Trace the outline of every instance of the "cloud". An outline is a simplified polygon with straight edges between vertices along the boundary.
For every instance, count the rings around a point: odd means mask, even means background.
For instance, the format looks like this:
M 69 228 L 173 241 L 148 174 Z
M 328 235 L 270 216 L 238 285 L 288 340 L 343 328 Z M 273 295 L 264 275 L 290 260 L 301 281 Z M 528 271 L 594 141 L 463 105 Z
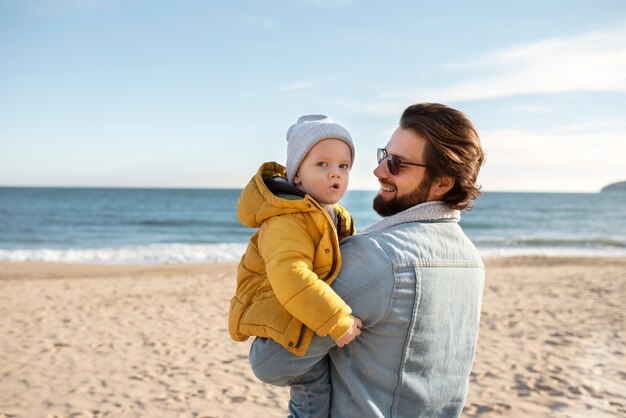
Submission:
M 516 112 L 534 114 L 540 114 L 549 113 L 553 110 L 549 107 L 544 105 L 528 104 L 514 104 L 508 106 L 508 110 L 509 109 Z
M 551 94 L 575 92 L 613 92 L 626 93 L 626 29 L 619 28 L 610 30 L 590 32 L 570 37 L 552 38 L 487 53 L 471 61 L 445 64 L 439 67 L 460 80 L 447 85 L 434 86 L 432 82 L 416 88 L 401 91 L 388 89 L 380 93 L 377 98 L 366 100 L 335 100 L 338 105 L 365 113 L 383 116 L 394 116 L 403 110 L 406 104 L 423 101 L 444 103 L 495 99 L 532 94 Z M 526 106 L 518 109 L 525 112 L 542 113 L 550 109 Z
M 626 30 L 620 28 L 612 30 L 591 32 L 567 38 L 553 38 L 486 54 L 473 61 L 455 64 L 451 68 L 479 70 L 482 74 L 480 78 L 472 78 L 444 87 L 420 89 L 419 96 L 433 97 L 441 101 L 462 101 L 488 99 L 528 94 L 548 94 L 572 92 L 626 92 Z
M 582 191 L 596 191 L 606 184 L 626 177 L 622 156 L 626 154 L 626 130 L 624 125 L 605 125 L 603 129 L 599 129 L 600 124 L 596 124 L 596 129 L 591 129 L 592 123 L 575 129 L 568 127 L 561 128 L 549 133 L 524 130 L 501 130 L 482 133 L 481 140 L 487 156 L 486 163 L 481 172 L 481 182 L 487 190 Z
M 600 130 L 605 130 L 608 128 L 621 128 L 626 127 L 626 121 L 622 120 L 606 120 L 604 121 L 594 121 L 575 124 L 562 127 L 558 128 L 555 132 L 562 133 L 591 132 L 597 132 Z
M 623 157 L 626 153 L 626 130 L 589 131 L 569 133 L 557 130 L 556 132 L 548 133 L 523 130 L 499 130 L 497 131 L 485 132 L 481 134 L 483 145 L 487 153 L 496 156 L 498 163 L 512 164 L 516 167 L 533 166 L 559 167 L 563 168 L 575 166 L 577 171 L 582 167 L 590 167 L 597 166 L 601 162 L 623 167 Z

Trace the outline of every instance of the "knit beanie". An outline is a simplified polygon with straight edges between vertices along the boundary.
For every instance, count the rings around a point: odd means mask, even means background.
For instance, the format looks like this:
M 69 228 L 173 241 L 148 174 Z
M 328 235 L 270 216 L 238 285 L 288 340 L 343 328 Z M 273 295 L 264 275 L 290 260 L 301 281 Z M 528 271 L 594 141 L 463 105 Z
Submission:
M 323 139 L 338 139 L 343 141 L 350 147 L 351 153 L 351 164 L 354 161 L 355 151 L 351 136 L 345 128 L 333 122 L 332 119 L 325 115 L 304 115 L 299 118 L 296 124 L 292 125 L 287 132 L 286 136 L 288 141 L 287 152 L 286 169 L 289 183 L 293 184 L 294 178 L 302 162 L 312 147 Z

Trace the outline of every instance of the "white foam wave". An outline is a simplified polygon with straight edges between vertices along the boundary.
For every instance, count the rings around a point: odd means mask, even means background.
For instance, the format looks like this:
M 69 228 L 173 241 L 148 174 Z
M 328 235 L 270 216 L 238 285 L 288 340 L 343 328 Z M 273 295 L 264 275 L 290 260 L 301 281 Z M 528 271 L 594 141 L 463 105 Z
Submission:
M 239 261 L 246 248 L 246 244 L 236 243 L 222 243 L 218 244 L 157 244 L 141 246 L 129 246 L 112 248 L 60 249 L 30 249 L 0 250 L 0 261 L 15 261 L 22 262 L 27 261 L 77 263 L 90 263 L 121 264 L 125 263 L 142 264 L 183 263 L 234 263 Z
M 22 249 L 6 250 L 0 249 L 0 261 L 27 262 L 27 261 L 73 263 L 135 264 L 218 263 L 238 263 L 248 244 L 238 243 L 220 243 L 218 244 L 157 244 L 141 246 L 130 246 L 111 248 L 63 249 Z M 479 252 L 484 257 L 535 256 L 560 257 L 603 257 L 626 256 L 626 248 L 577 248 L 555 247 L 484 247 L 478 246 Z

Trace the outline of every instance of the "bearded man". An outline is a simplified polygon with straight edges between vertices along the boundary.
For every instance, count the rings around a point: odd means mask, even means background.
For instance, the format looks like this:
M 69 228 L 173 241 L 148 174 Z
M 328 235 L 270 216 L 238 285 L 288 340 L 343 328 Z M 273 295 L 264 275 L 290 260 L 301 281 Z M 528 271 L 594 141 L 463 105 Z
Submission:
M 257 339 L 251 349 L 250 360 L 254 373 L 263 381 L 277 385 L 291 385 L 292 395 L 290 403 L 309 406 L 309 416 L 360 417 L 458 417 L 463 409 L 477 341 L 484 282 L 484 265 L 475 247 L 459 226 L 460 211 L 471 207 L 472 201 L 480 194 L 477 179 L 484 155 L 477 132 L 470 120 L 461 112 L 441 104 L 422 103 L 410 106 L 404 112 L 397 128 L 384 148 L 378 150 L 378 165 L 373 172 L 381 186 L 372 206 L 384 219 L 364 231 L 341 242 L 342 268 L 332 287 L 352 308 L 354 315 L 362 320 L 362 334 L 344 348 L 336 347 L 332 339 L 316 336 L 304 356 L 296 357 L 271 340 Z M 309 373 L 319 377 L 312 381 L 306 371 L 324 366 L 329 373 Z

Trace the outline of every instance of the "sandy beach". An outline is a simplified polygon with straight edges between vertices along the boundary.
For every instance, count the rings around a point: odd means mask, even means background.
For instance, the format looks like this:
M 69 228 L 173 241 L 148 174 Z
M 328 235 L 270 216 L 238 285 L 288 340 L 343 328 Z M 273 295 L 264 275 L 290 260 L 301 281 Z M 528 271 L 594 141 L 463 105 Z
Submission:
M 285 417 L 288 389 L 261 384 L 252 374 L 247 363 L 248 343 L 232 343 L 227 334 L 227 309 L 235 284 L 235 265 L 150 265 L 140 266 L 74 265 L 35 263 L 0 263 L 0 417 Z M 486 260 L 487 276 L 478 349 L 463 417 L 626 417 L 626 258 L 549 258 L 525 257 Z

